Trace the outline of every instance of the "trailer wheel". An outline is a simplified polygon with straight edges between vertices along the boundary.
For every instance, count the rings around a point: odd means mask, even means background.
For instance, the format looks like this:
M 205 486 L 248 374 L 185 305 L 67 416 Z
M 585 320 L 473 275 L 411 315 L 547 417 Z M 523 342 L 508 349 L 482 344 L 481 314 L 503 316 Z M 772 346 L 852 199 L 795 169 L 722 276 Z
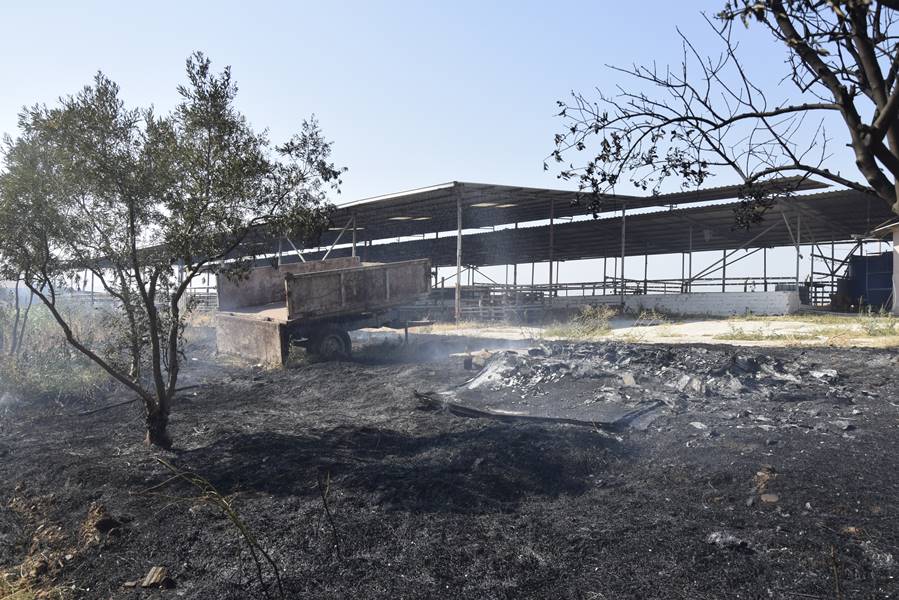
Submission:
M 311 353 L 316 355 L 325 360 L 332 360 L 340 358 L 348 358 L 351 354 L 351 341 L 349 335 L 345 330 L 335 327 L 328 327 L 317 332 L 310 340 L 308 349 Z

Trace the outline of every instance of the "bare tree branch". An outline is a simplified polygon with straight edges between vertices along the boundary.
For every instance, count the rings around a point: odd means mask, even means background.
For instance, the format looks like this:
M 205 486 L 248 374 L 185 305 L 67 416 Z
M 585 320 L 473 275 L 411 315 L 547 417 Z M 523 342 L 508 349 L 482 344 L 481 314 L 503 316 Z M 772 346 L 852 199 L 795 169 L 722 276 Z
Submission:
M 679 29 L 684 52 L 679 67 L 661 69 L 654 64 L 610 68 L 631 78 L 634 84 L 609 95 L 600 90 L 596 101 L 574 91 L 569 102 L 557 102 L 565 129 L 555 137 L 555 149 L 549 157 L 560 165 L 559 178 L 576 181 L 580 190 L 589 193 L 594 214 L 600 209 L 602 195 L 625 183 L 657 193 L 666 180 L 675 179 L 685 188 L 700 186 L 721 167 L 739 177 L 745 185 L 745 215 L 738 214 L 737 226 L 747 226 L 759 220 L 776 199 L 771 192 L 762 192 L 758 185 L 789 172 L 819 177 L 845 187 L 875 195 L 899 212 L 899 59 L 899 23 L 891 2 L 821 2 L 814 0 L 728 0 L 716 23 L 707 18 L 723 48 L 715 57 L 704 56 Z M 794 82 L 793 94 L 779 88 L 767 90 L 753 82 L 739 55 L 733 24 L 758 24 L 787 51 L 788 72 L 784 80 Z M 842 125 L 838 136 L 852 149 L 860 181 L 827 166 L 834 157 L 825 126 L 830 114 L 839 114 Z M 817 128 L 807 128 L 809 115 L 820 115 Z

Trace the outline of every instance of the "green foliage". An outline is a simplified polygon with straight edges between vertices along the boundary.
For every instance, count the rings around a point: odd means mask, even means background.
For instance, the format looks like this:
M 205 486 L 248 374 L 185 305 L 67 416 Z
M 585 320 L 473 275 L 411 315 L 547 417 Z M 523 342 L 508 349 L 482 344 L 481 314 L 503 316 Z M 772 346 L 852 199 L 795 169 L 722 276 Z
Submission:
M 874 312 L 869 310 L 860 317 L 859 324 L 862 331 L 867 337 L 878 337 L 899 336 L 899 318 L 884 311 Z
M 0 355 L 0 395 L 7 392 L 16 397 L 27 398 L 38 401 L 55 401 L 64 402 L 71 399 L 95 398 L 109 393 L 114 389 L 115 383 L 106 372 L 73 347 L 66 344 L 64 335 L 47 308 L 39 305 L 33 308 L 27 325 L 25 341 L 21 352 L 13 357 L 8 354 Z M 96 316 L 89 308 L 80 306 L 68 306 L 63 309 L 69 322 L 78 335 L 92 344 L 108 343 L 109 332 L 103 324 L 103 319 Z M 8 332 L 9 320 L 0 318 L 0 326 Z M 0 317 L 4 314 L 4 306 L 0 304 Z
M 272 144 L 265 133 L 256 133 L 235 105 L 237 89 L 228 67 L 216 74 L 205 56 L 197 52 L 186 61 L 187 82 L 177 88 L 182 100 L 170 115 L 157 115 L 152 108 L 128 108 L 121 99 L 118 86 L 101 73 L 77 94 L 62 98 L 56 106 L 35 105 L 20 113 L 18 138 L 6 137 L 0 184 L 0 278 L 21 281 L 48 309 L 68 343 L 144 400 L 149 425 L 154 422 L 165 444 L 164 430 L 179 371 L 184 320 L 189 310 L 184 297 L 191 280 L 210 271 L 225 271 L 222 260 L 238 250 L 244 258 L 228 263 L 227 271 L 241 272 L 254 257 L 254 245 L 246 243 L 260 236 L 289 235 L 298 241 L 314 240 L 329 222 L 328 192 L 338 191 L 342 170 L 329 161 L 331 149 L 314 119 L 303 122 L 301 131 L 280 146 Z M 115 301 L 105 323 L 119 334 L 98 342 L 80 338 L 59 308 L 73 287 L 78 289 L 82 272 L 89 272 L 101 290 Z

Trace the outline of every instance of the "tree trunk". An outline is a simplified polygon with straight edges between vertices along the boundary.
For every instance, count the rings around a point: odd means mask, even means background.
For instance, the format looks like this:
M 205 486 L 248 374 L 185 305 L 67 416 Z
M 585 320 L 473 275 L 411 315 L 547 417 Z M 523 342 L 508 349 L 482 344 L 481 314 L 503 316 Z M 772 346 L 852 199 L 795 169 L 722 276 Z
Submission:
M 16 280 L 14 291 L 14 319 L 11 334 L 9 353 L 10 357 L 14 357 L 16 352 L 16 347 L 18 336 L 18 330 L 21 312 L 20 308 L 19 293 L 19 280 Z
M 151 445 L 166 449 L 171 449 L 172 442 L 167 431 L 168 421 L 169 417 L 167 408 L 157 408 L 147 413 L 146 422 L 147 429 L 145 441 L 147 445 Z

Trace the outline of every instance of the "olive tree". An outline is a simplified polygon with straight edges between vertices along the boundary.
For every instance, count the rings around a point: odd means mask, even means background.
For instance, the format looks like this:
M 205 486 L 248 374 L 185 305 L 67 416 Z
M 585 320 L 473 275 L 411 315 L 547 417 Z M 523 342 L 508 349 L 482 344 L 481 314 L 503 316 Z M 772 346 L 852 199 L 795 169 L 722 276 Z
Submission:
M 702 184 L 710 175 L 723 171 L 737 175 L 745 185 L 737 225 L 748 226 L 759 220 L 778 195 L 792 191 L 773 183 L 788 175 L 818 178 L 874 196 L 899 213 L 899 2 L 884 0 L 728 0 L 715 18 L 706 18 L 718 40 L 718 49 L 702 49 L 682 33 L 683 58 L 679 65 L 660 67 L 653 64 L 614 68 L 631 82 L 614 91 L 600 89 L 595 96 L 574 92 L 570 100 L 558 102 L 565 129 L 556 136 L 552 158 L 561 164 L 560 178 L 576 180 L 591 197 L 592 210 L 597 211 L 603 192 L 626 181 L 655 192 L 666 179 L 676 179 L 685 186 Z M 735 26 L 766 35 L 773 51 L 779 48 L 786 62 L 781 85 L 760 85 L 752 77 L 762 69 L 769 72 L 772 65 L 740 55 Z M 841 172 L 835 165 L 840 148 L 849 146 L 856 172 Z
M 279 146 L 271 143 L 266 134 L 255 131 L 235 105 L 236 87 L 228 67 L 216 74 L 204 54 L 196 53 L 186 61 L 187 81 L 177 89 L 181 101 L 170 114 L 159 115 L 151 108 L 127 108 L 116 84 L 101 73 L 77 94 L 62 98 L 56 106 L 33 106 L 20 113 L 18 137 L 6 137 L 0 185 L 0 278 L 18 279 L 46 306 L 71 344 L 143 401 L 147 443 L 165 447 L 172 445 L 167 427 L 182 360 L 182 336 L 189 307 L 184 300 L 192 280 L 207 273 L 244 266 L 253 257 L 238 252 L 249 235 L 261 229 L 312 239 L 328 222 L 328 192 L 338 191 L 342 170 L 329 161 L 331 149 L 314 119 L 303 122 L 301 131 Z M 115 329 L 101 344 L 80 339 L 65 308 L 65 287 L 86 270 L 115 302 L 106 316 Z

